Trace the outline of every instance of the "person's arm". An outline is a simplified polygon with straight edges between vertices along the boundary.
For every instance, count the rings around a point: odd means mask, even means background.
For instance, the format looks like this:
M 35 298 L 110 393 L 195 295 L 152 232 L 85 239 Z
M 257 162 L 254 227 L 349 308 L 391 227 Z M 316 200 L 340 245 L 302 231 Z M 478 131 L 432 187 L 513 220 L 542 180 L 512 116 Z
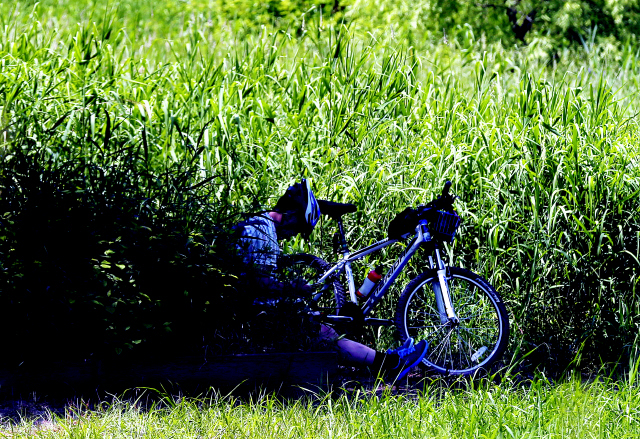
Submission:
M 273 278 L 265 275 L 260 275 L 255 278 L 257 286 L 262 290 L 267 291 L 271 294 L 276 295 L 282 295 L 285 289 L 284 283 L 280 282 Z
M 288 281 L 282 282 L 263 273 L 261 273 L 255 277 L 256 287 L 275 296 L 282 296 L 301 297 L 310 295 L 312 293 L 312 289 L 304 279 L 295 279 Z

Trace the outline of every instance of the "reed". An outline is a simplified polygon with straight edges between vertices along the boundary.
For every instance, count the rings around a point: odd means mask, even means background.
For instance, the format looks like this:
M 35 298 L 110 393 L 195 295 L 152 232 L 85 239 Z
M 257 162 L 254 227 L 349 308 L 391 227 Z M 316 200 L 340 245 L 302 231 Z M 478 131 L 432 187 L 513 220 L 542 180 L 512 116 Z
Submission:
M 616 360 L 631 345 L 638 330 L 640 306 L 636 290 L 640 243 L 638 146 L 639 78 L 638 48 L 630 43 L 615 50 L 599 46 L 567 52 L 552 66 L 534 48 L 514 49 L 476 39 L 471 30 L 462 28 L 444 41 L 397 41 L 392 29 L 370 29 L 354 20 L 350 25 L 328 24 L 319 13 L 309 13 L 303 30 L 297 33 L 277 25 L 238 30 L 238 22 L 216 17 L 213 2 L 148 2 L 133 0 L 112 4 L 71 2 L 27 8 L 14 4 L 0 21 L 0 104 L 2 143 L 8 165 L 15 148 L 43 148 L 53 167 L 67 160 L 82 160 L 105 169 L 131 158 L 157 173 L 183 169 L 188 178 L 172 180 L 177 188 L 192 187 L 194 197 L 206 195 L 206 203 L 221 207 L 215 217 L 192 216 L 194 228 L 203 219 L 215 221 L 228 214 L 270 206 L 289 184 L 302 176 L 312 177 L 318 197 L 357 204 L 359 211 L 347 220 L 350 244 L 355 247 L 384 237 L 388 221 L 405 207 L 430 200 L 446 179 L 453 180 L 463 224 L 450 261 L 481 273 L 502 293 L 512 314 L 513 338 L 511 353 L 534 351 L 550 366 L 562 367 L 580 353 L 584 365 Z M 288 251 L 308 251 L 332 259 L 326 245 L 331 229 L 327 222 L 311 242 L 293 241 L 286 245 Z

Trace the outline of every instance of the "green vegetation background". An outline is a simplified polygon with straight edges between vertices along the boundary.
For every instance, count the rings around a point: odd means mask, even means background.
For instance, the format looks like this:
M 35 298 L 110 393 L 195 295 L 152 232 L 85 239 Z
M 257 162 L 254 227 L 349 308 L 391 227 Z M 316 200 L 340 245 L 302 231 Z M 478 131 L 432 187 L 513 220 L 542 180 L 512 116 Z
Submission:
M 589 368 L 624 358 L 637 341 L 640 305 L 636 291 L 640 247 L 638 141 L 638 2 L 556 2 L 489 5 L 453 2 L 247 2 L 119 0 L 0 3 L 0 69 L 0 143 L 3 153 L 0 236 L 1 329 L 16 360 L 47 352 L 50 356 L 107 354 L 165 347 L 168 340 L 190 346 L 215 345 L 222 321 L 242 324 L 244 303 L 229 286 L 228 260 L 216 250 L 215 237 L 241 213 L 270 206 L 290 183 L 302 176 L 312 177 L 319 197 L 357 204 L 359 211 L 348 220 L 350 245 L 357 247 L 384 237 L 388 221 L 405 207 L 430 200 L 446 178 L 453 181 L 464 223 L 451 253 L 453 263 L 481 273 L 500 291 L 511 311 L 513 338 L 510 353 L 515 357 L 534 350 L 528 359 L 555 369 L 575 360 Z M 331 224 L 323 223 L 311 242 L 287 242 L 287 251 L 308 251 L 330 259 Z M 507 7 L 516 7 L 520 27 L 531 10 L 537 10 L 531 31 L 518 40 L 507 16 Z M 375 333 L 369 341 L 387 343 L 387 334 Z M 380 307 L 392 311 L 397 291 Z

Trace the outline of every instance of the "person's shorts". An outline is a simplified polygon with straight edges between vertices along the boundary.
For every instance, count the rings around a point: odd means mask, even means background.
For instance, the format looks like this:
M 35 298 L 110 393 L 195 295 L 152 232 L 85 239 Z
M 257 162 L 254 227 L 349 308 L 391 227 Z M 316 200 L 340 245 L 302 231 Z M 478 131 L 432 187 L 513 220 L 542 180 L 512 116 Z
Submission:
M 340 339 L 340 335 L 332 328 L 323 324 L 320 325 L 320 330 L 319 334 L 321 340 L 329 342 L 336 342 Z

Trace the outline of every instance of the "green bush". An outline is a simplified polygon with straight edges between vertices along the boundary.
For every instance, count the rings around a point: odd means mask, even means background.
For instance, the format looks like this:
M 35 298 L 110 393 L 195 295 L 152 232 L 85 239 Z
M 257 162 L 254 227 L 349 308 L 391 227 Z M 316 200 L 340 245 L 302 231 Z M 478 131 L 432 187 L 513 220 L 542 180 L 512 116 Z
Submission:
M 556 0 L 537 2 L 531 0 L 515 1 L 458 1 L 404 0 L 378 2 L 368 1 L 358 2 L 345 13 L 347 17 L 367 29 L 384 27 L 393 29 L 397 38 L 413 45 L 425 38 L 449 41 L 469 30 L 478 38 L 490 43 L 500 42 L 506 47 L 533 43 L 554 59 L 563 55 L 562 50 L 568 47 L 592 47 L 595 41 L 607 42 L 614 47 L 630 40 L 637 41 L 637 35 L 640 28 L 640 3 L 636 0 L 589 1 L 575 0 Z
M 219 221 L 220 209 L 207 203 L 207 194 L 188 189 L 194 182 L 184 169 L 149 170 L 138 156 L 118 153 L 111 167 L 97 166 L 98 156 L 89 161 L 79 159 L 53 160 L 46 150 L 28 143 L 13 145 L 14 152 L 5 163 L 0 178 L 2 193 L 0 200 L 0 329 L 6 338 L 4 345 L 13 355 L 5 361 L 13 364 L 32 359 L 103 358 L 135 349 L 136 354 L 170 355 L 175 352 L 195 354 L 207 345 L 209 351 L 236 352 L 276 348 L 288 350 L 301 348 L 313 328 L 290 307 L 282 306 L 265 316 L 254 320 L 253 300 L 261 291 L 238 285 L 240 262 L 230 250 L 234 248 L 233 239 L 226 236 L 231 227 Z M 46 147 L 65 151 L 53 135 Z
M 278 29 L 299 36 L 313 28 L 309 23 L 321 20 L 323 25 L 349 24 L 362 35 L 391 31 L 395 39 L 413 45 L 425 39 L 452 41 L 469 30 L 479 39 L 491 43 L 500 42 L 507 47 L 532 43 L 548 56 L 557 59 L 566 48 L 583 46 L 592 49 L 596 42 L 618 49 L 627 41 L 636 41 L 640 23 L 640 2 L 636 0 L 552 0 L 540 2 L 529 0 L 484 1 L 404 0 L 396 1 L 350 0 L 268 0 L 257 2 L 249 0 L 236 0 L 221 2 L 212 0 L 166 1 L 154 4 L 141 0 L 120 0 L 115 2 L 82 0 L 42 1 L 27 0 L 19 5 L 23 10 L 36 9 L 40 18 L 49 17 L 55 23 L 60 15 L 72 22 L 94 22 L 101 24 L 105 18 L 118 28 L 123 25 L 132 41 L 139 39 L 146 45 L 163 45 L 165 40 L 175 40 L 191 33 L 191 43 L 196 44 L 211 30 L 218 32 L 229 32 L 229 37 L 241 40 L 246 36 L 261 32 L 263 28 Z
M 0 222 L 1 286 L 1 329 L 16 360 L 29 353 L 57 358 L 71 354 L 83 356 L 118 352 L 150 339 L 157 342 L 159 330 L 164 342 L 171 338 L 164 332 L 173 330 L 186 341 L 192 337 L 195 330 L 192 326 L 206 309 L 205 302 L 210 301 L 209 314 L 214 312 L 221 295 L 212 293 L 222 282 L 221 273 L 212 269 L 212 258 L 196 224 L 187 222 L 189 214 L 204 210 L 202 205 L 195 206 L 194 194 L 178 189 L 175 173 L 148 174 L 135 156 L 126 158 L 119 164 L 105 166 L 78 158 L 54 160 L 42 149 L 16 143 L 14 153 L 7 161 L 2 172 L 0 205 L 3 216 Z M 64 150 L 53 138 L 47 147 Z

